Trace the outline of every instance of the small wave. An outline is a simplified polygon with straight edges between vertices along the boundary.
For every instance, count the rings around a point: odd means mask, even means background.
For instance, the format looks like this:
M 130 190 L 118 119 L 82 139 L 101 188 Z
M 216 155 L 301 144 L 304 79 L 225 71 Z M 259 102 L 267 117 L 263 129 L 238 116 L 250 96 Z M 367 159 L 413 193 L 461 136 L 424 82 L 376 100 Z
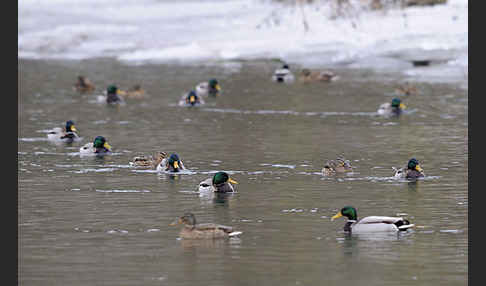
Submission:
M 120 190 L 116 189 L 112 190 L 101 190 L 97 189 L 94 191 L 98 192 L 107 193 L 147 193 L 152 191 L 146 190 Z
M 112 172 L 118 169 L 112 168 L 102 168 L 98 169 L 88 168 L 89 169 L 84 169 L 77 171 L 69 171 L 71 172 L 81 174 L 91 172 Z

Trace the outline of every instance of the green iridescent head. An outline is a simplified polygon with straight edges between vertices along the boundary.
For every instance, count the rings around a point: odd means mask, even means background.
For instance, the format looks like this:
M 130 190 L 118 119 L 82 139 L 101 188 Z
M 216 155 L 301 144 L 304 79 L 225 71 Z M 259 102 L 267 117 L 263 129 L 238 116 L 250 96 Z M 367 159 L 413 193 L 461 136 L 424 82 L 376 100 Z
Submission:
M 218 185 L 229 182 L 230 183 L 234 184 L 238 184 L 238 182 L 237 182 L 231 178 L 230 177 L 226 172 L 220 171 L 221 172 L 217 172 L 213 177 L 212 182 L 213 185 Z
M 424 171 L 423 170 L 420 165 L 418 160 L 414 158 L 410 159 L 407 165 L 407 168 L 412 170 L 416 170 L 420 172 Z
M 180 160 L 179 156 L 175 153 L 171 154 L 168 161 L 169 165 L 176 169 L 176 170 L 180 168 Z
M 392 107 L 399 108 L 401 103 L 401 100 L 398 98 L 393 98 L 391 104 Z
M 343 216 L 347 217 L 350 220 L 357 220 L 357 212 L 355 208 L 351 206 L 345 206 L 334 216 L 333 216 L 331 220 L 333 220 Z
M 93 146 L 95 148 L 106 148 L 107 150 L 111 150 L 111 146 L 107 143 L 105 138 L 102 136 L 98 136 L 94 139 Z
M 107 89 L 107 93 L 110 94 L 116 94 L 118 89 L 115 85 L 110 85 Z
M 72 120 L 68 120 L 66 123 L 65 130 L 66 128 L 66 132 L 73 132 L 77 131 L 74 125 L 74 122 Z

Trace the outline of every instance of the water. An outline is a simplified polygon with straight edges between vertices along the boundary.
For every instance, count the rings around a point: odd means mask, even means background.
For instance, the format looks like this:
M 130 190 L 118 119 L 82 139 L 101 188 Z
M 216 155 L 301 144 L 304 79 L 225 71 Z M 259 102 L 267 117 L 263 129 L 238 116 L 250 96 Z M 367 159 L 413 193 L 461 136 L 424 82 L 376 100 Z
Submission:
M 399 73 L 380 74 L 366 69 L 334 69 L 342 78 L 335 83 L 281 85 L 270 81 L 272 71 L 281 64 L 273 61 L 245 61 L 215 65 L 179 65 L 161 64 L 127 65 L 112 59 L 96 59 L 79 61 L 19 59 L 18 174 L 18 235 L 19 239 L 18 272 L 20 285 L 196 285 L 339 285 L 353 283 L 364 285 L 466 285 L 468 269 L 468 148 L 468 91 L 456 83 L 414 82 L 420 94 L 401 97 L 408 109 L 400 118 L 382 118 L 375 113 L 381 103 L 391 101 L 394 88 L 405 81 Z M 356 206 L 359 218 L 371 215 L 406 216 L 419 227 L 404 235 L 346 236 L 342 231 L 344 219 L 331 222 L 330 218 L 345 205 Z M 230 225 L 243 232 L 239 238 L 215 241 L 186 241 L 178 239 L 179 228 L 168 225 L 187 210 L 193 212 L 199 221 Z M 189 171 L 175 176 L 131 168 L 128 163 L 137 154 L 152 154 L 158 151 L 178 152 Z M 181 94 L 209 77 L 218 78 L 223 89 L 223 95 L 196 109 L 176 106 Z M 143 100 L 127 100 L 127 105 L 115 109 L 96 102 L 96 97 L 112 82 L 125 89 L 139 82 L 148 94 Z M 222 197 L 197 192 L 198 183 L 220 170 L 226 171 L 238 182 L 237 193 Z M 84 140 L 71 146 L 56 145 L 46 141 L 45 131 L 63 125 L 67 119 L 72 119 Z M 104 159 L 79 157 L 78 148 L 98 135 L 105 135 L 115 154 Z M 402 167 L 410 157 L 417 157 L 428 178 L 415 183 L 394 180 L 392 167 Z M 353 173 L 325 178 L 320 173 L 325 161 L 343 154 L 355 168 Z M 94 94 L 79 95 L 71 89 L 78 73 L 88 76 L 98 88 Z

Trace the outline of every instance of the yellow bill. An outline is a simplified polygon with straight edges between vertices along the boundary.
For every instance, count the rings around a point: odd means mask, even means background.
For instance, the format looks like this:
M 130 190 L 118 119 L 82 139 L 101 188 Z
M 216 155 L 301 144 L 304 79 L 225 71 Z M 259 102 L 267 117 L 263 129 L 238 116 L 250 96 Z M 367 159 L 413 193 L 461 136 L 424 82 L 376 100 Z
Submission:
M 173 222 L 168 225 L 170 226 L 174 226 L 183 222 L 182 221 L 180 218 L 173 221 Z
M 216 90 L 220 91 L 221 89 L 220 85 L 218 84 L 216 84 L 215 87 Z
M 228 182 L 229 182 L 233 184 L 238 184 L 238 182 L 230 178 L 229 177 Z
M 406 105 L 402 103 L 400 103 L 399 108 L 401 109 L 405 109 L 406 107 Z
M 77 130 L 74 125 L 71 125 L 71 130 L 73 131 L 77 131 Z
M 173 163 L 175 169 L 178 169 L 179 167 L 178 161 L 175 161 L 174 164 Z
M 331 218 L 331 222 L 332 221 L 335 219 L 339 218 L 343 216 L 340 210 L 338 213 Z
M 416 165 L 415 169 L 420 172 L 424 171 L 423 170 L 420 166 L 421 165 Z
M 117 94 L 120 95 L 126 95 L 126 91 L 120 90 L 121 89 L 117 89 Z
M 194 96 L 191 96 L 189 99 L 191 103 L 195 102 L 195 100 L 196 100 Z
M 111 150 L 111 147 L 106 141 L 103 146 L 104 147 L 109 150 Z

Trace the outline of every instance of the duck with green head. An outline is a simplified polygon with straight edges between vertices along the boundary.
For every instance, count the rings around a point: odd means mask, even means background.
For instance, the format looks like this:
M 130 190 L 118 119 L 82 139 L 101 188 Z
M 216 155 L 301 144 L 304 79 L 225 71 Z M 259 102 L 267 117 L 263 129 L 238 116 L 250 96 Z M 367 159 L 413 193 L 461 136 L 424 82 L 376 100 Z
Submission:
M 57 127 L 47 133 L 48 140 L 57 141 L 61 141 L 69 144 L 74 142 L 75 141 L 79 140 L 79 137 L 73 121 L 71 120 L 67 120 L 69 121 L 66 121 L 65 129 L 63 131 L 61 127 Z
M 118 87 L 114 85 L 110 85 L 107 89 L 106 103 L 111 104 L 117 104 L 125 102 L 121 96 L 122 95 L 126 94 L 125 93 L 124 91 L 118 89 Z
M 157 165 L 156 170 L 160 172 L 162 171 L 169 172 L 179 172 L 186 169 L 182 161 L 176 153 L 172 153 L 168 158 L 163 158 L 161 162 Z
M 80 149 L 80 153 L 83 154 L 89 154 L 102 155 L 111 154 L 112 152 L 112 147 L 111 147 L 103 136 L 97 136 L 92 143 L 88 143 L 81 147 Z
M 211 223 L 205 223 L 197 224 L 194 214 L 190 213 L 186 213 L 168 225 L 173 226 L 179 224 L 183 224 L 183 227 L 179 234 L 180 238 L 187 239 L 209 239 L 226 238 L 236 236 L 242 233 L 241 231 L 234 231 L 233 227 Z
M 407 220 L 400 217 L 375 216 L 371 216 L 365 217 L 358 221 L 357 211 L 354 207 L 350 206 L 345 206 L 337 213 L 331 219 L 331 221 L 341 217 L 347 217 L 348 220 L 344 226 L 344 231 L 351 233 L 358 233 L 391 232 L 405 231 L 409 228 L 414 227 L 414 224 L 412 224 Z
M 221 171 L 214 174 L 214 176 L 203 181 L 199 183 L 198 191 L 205 192 L 209 191 L 217 193 L 225 193 L 236 192 L 232 184 L 238 184 L 238 182 L 234 180 L 225 172 Z
M 188 107 L 197 106 L 201 105 L 205 103 L 201 96 L 198 96 L 196 92 L 193 90 L 191 90 L 191 91 L 184 95 L 182 97 L 179 102 L 179 106 L 184 106 Z
M 394 177 L 397 178 L 415 179 L 424 177 L 425 176 L 424 171 L 421 167 L 419 161 L 415 158 L 411 158 L 405 167 L 399 169 L 392 167 L 395 171 L 395 173 Z
M 211 79 L 207 82 L 203 82 L 199 83 L 196 87 L 196 91 L 197 95 L 202 96 L 216 96 L 220 95 L 221 88 L 217 79 L 212 78 L 214 79 Z
M 391 102 L 383 103 L 379 108 L 377 112 L 379 115 L 390 116 L 399 116 L 406 107 L 405 104 L 403 104 L 399 98 L 393 98 Z

